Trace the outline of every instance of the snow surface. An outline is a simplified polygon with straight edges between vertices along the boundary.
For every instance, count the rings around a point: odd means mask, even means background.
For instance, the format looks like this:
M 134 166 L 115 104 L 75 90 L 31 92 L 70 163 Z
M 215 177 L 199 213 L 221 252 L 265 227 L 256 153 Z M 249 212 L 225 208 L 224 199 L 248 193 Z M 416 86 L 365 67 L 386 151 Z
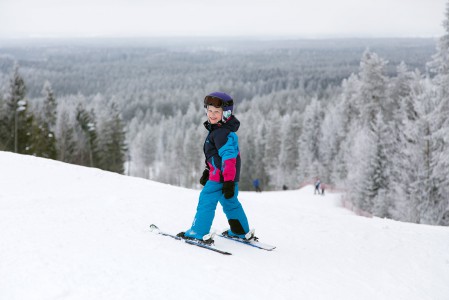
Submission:
M 339 194 L 313 195 L 313 188 L 308 186 L 300 190 L 261 193 L 241 192 L 240 197 L 250 221 L 261 241 L 277 245 L 276 251 L 268 252 L 216 237 L 216 246 L 232 252 L 233 256 L 225 256 L 149 232 L 149 224 L 154 223 L 164 230 L 174 233 L 188 229 L 195 211 L 199 191 L 170 186 L 150 181 L 34 157 L 0 152 L 0 300 L 64 299 L 96 300 L 183 299 L 421 299 L 449 299 L 449 228 L 411 224 L 382 219 L 360 217 L 340 207 Z M 228 226 L 219 205 L 213 226 L 219 231 Z

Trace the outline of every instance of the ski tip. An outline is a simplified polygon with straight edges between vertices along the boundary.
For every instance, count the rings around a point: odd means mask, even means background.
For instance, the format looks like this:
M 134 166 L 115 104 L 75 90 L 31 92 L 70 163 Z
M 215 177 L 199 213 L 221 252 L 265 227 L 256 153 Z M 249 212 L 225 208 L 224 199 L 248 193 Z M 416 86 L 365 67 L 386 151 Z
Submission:
M 159 229 L 155 224 L 151 224 L 150 227 L 150 231 L 159 230 Z

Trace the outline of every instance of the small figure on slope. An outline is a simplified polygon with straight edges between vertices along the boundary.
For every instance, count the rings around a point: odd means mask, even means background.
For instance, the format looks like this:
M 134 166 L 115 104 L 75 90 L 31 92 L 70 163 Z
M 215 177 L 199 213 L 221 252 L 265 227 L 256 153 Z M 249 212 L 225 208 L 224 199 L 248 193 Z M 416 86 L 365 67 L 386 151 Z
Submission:
M 262 192 L 261 188 L 260 187 L 260 182 L 258 178 L 257 178 L 253 180 L 253 185 L 254 187 L 256 192 Z
M 316 182 L 315 183 L 315 189 L 314 194 L 318 194 L 316 193 L 320 194 L 320 188 L 321 182 L 319 178 L 318 178 Z

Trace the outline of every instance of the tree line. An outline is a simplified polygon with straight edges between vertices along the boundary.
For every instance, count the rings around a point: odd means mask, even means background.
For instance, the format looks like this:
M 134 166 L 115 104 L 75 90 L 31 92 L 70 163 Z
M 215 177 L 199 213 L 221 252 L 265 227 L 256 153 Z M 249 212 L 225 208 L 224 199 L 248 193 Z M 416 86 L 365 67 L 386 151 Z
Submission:
M 299 153 L 298 170 L 300 179 L 318 176 L 324 177 L 327 182 L 337 183 L 346 188 L 348 200 L 358 209 L 376 216 L 418 223 L 430 224 L 449 225 L 449 122 L 447 117 L 449 113 L 449 4 L 448 2 L 445 16 L 444 27 L 446 34 L 439 39 L 436 52 L 426 66 L 426 72 L 409 71 L 405 62 L 397 66 L 397 76 L 393 77 L 387 76 L 385 70 L 388 62 L 375 53 L 367 50 L 362 57 L 358 73 L 353 74 L 343 82 L 343 92 L 333 101 L 323 111 L 317 101 L 313 101 L 307 106 L 298 148 Z
M 98 117 L 93 109 L 88 111 L 82 102 L 77 102 L 76 107 L 72 105 L 58 109 L 58 103 L 50 83 L 46 81 L 42 89 L 42 101 L 33 101 L 28 98 L 26 84 L 16 64 L 5 94 L 0 96 L 0 150 L 7 151 L 58 160 L 69 163 L 98 168 L 123 174 L 125 165 L 126 143 L 125 127 L 117 106 L 114 102 L 102 107 L 102 117 Z

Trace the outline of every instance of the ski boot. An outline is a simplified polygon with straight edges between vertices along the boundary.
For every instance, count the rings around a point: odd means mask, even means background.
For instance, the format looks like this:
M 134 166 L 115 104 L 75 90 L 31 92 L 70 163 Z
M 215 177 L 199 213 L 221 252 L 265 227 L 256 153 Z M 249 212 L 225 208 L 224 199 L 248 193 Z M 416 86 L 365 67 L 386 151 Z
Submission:
M 221 234 L 224 236 L 230 237 L 231 238 L 238 239 L 246 241 L 258 241 L 258 239 L 255 235 L 255 229 L 251 229 L 249 232 L 243 235 L 232 234 L 232 230 L 230 234 L 230 230 L 226 230 Z
M 207 245 L 212 246 L 210 245 L 214 245 L 214 241 L 213 238 L 215 234 L 213 233 L 211 233 L 204 235 L 202 239 L 199 239 L 191 237 L 185 235 L 185 232 L 181 232 L 176 235 L 176 236 L 182 238 L 180 239 L 190 240 Z

